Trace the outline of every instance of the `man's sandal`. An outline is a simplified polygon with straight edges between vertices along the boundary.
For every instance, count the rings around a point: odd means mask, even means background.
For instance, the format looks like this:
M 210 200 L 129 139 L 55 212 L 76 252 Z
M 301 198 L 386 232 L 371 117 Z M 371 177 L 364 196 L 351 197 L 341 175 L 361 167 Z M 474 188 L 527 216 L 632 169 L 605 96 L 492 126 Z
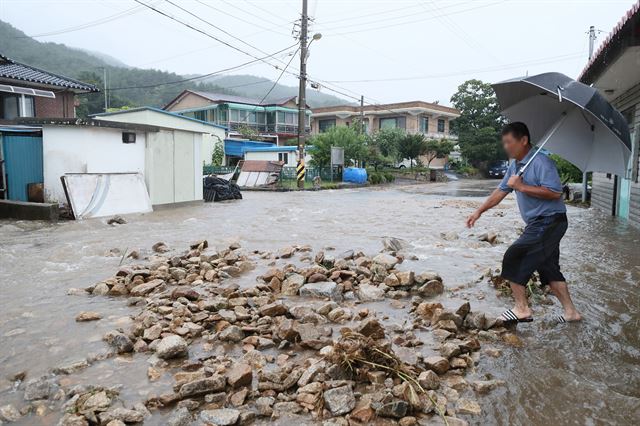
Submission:
M 520 318 L 518 317 L 513 310 L 510 309 L 506 311 L 499 317 L 503 322 L 504 324 L 523 323 L 533 322 L 533 317 L 529 316 L 530 317 Z

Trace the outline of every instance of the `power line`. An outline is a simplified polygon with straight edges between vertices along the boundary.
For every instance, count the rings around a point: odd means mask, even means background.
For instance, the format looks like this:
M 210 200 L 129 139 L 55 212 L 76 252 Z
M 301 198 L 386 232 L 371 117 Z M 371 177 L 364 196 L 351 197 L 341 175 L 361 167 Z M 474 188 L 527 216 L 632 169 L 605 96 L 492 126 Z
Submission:
M 239 65 L 223 69 L 202 75 L 180 80 L 168 82 L 138 86 L 117 87 L 108 89 L 110 91 L 118 90 L 135 89 L 149 88 L 182 83 L 206 78 L 215 75 L 234 70 L 239 69 L 251 64 L 262 61 L 268 58 L 281 53 L 296 46 L 297 45 L 293 45 L 274 53 L 261 58 L 257 58 Z
M 82 30 L 100 25 L 125 17 L 130 16 L 145 9 L 139 6 L 135 6 L 135 7 L 95 20 L 87 22 L 86 23 L 68 27 L 48 32 L 31 35 L 27 35 L 16 37 L 17 39 L 24 38 L 35 38 L 51 36 Z
M 133 0 L 138 3 L 152 10 L 157 13 L 162 15 L 189 28 L 226 46 L 230 48 L 253 58 L 264 62 L 272 66 L 272 64 L 252 54 L 241 49 L 202 30 L 169 14 L 150 5 L 145 3 L 140 0 Z M 259 50 L 255 46 L 254 49 Z
M 231 17 L 242 22 L 252 25 L 261 29 L 281 35 L 289 36 L 289 34 L 280 32 L 272 28 L 265 27 L 255 23 L 229 13 L 223 10 L 217 8 L 211 5 L 200 0 L 194 0 L 198 3 L 218 12 Z
M 262 11 L 263 12 L 268 14 L 283 21 L 289 23 L 293 23 L 290 21 L 288 21 L 280 16 L 272 12 L 267 9 L 260 6 L 248 0 L 243 1 L 254 7 Z
M 359 83 L 382 82 L 402 81 L 421 80 L 435 78 L 443 78 L 451 76 L 463 75 L 473 73 L 498 71 L 516 68 L 528 65 L 534 65 L 550 63 L 573 59 L 579 57 L 584 53 L 579 52 L 577 53 L 567 54 L 527 61 L 484 68 L 478 68 L 439 74 L 426 75 L 420 76 L 397 77 L 374 79 L 348 80 L 329 80 L 330 83 Z
M 358 29 L 360 30 L 347 31 L 340 33 L 334 33 L 337 34 L 351 34 L 371 31 L 389 28 L 404 25 L 422 22 L 437 18 L 434 16 L 430 16 L 424 18 L 394 23 L 377 27 Z M 493 6 L 500 4 L 505 2 L 507 0 L 503 0 L 492 3 L 477 6 L 450 12 L 450 13 L 445 14 L 439 16 L 449 16 L 464 13 L 470 11 Z M 342 26 L 344 27 L 332 28 L 327 29 L 330 31 L 337 29 L 344 28 L 351 28 L 354 26 Z M 384 22 L 389 20 L 381 20 L 380 22 Z M 368 24 L 359 24 L 362 25 L 369 25 Z
M 258 18 L 259 20 L 264 22 L 269 23 L 277 27 L 283 25 L 266 19 L 265 20 L 264 16 L 261 16 L 248 11 L 243 8 L 240 8 L 237 4 L 237 0 L 236 0 L 236 4 L 232 4 L 232 3 L 226 0 L 220 0 L 224 3 L 247 15 Z M 290 21 L 291 22 L 287 22 L 287 24 L 294 23 Z

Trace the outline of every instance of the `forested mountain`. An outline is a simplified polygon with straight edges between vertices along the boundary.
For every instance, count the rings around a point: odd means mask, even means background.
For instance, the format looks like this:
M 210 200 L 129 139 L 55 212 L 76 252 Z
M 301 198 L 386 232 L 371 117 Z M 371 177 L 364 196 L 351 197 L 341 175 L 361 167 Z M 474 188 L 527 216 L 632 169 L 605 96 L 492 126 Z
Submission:
M 193 81 L 174 83 L 189 77 L 166 71 L 130 67 L 118 60 L 102 53 L 72 48 L 62 44 L 38 41 L 29 37 L 25 33 L 0 20 L 0 54 L 20 62 L 96 85 L 102 89 L 103 68 L 107 67 L 110 107 L 135 106 L 149 105 L 161 107 L 184 89 L 193 89 L 261 98 L 269 88 L 271 81 L 265 78 L 247 75 L 232 75 Z M 78 110 L 79 116 L 101 111 L 103 107 L 103 93 L 81 95 L 81 106 Z M 318 106 L 345 104 L 344 100 L 327 94 L 309 91 L 308 101 L 311 106 Z M 297 88 L 278 84 L 267 99 L 274 99 L 297 94 Z M 173 83 L 151 87 L 161 83 Z

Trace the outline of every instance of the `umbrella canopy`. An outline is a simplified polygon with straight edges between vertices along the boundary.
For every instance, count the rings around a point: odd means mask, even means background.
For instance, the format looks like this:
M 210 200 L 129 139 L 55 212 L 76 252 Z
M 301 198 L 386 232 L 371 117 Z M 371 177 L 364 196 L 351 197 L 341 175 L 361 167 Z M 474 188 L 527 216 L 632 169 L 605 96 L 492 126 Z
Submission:
M 533 144 L 544 145 L 547 149 L 571 162 L 584 172 L 588 171 L 612 173 L 625 176 L 631 153 L 631 143 L 628 124 L 622 115 L 595 89 L 559 73 L 545 73 L 529 77 L 523 77 L 492 84 L 503 113 L 510 121 L 523 121 L 529 128 Z

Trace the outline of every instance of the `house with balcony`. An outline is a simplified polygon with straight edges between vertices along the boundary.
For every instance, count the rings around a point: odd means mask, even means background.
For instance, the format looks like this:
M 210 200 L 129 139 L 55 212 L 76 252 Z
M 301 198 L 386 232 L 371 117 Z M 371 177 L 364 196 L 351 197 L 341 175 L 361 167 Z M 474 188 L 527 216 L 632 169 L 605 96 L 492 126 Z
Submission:
M 457 140 L 457 136 L 450 132 L 450 122 L 461 115 L 457 109 L 423 101 L 412 101 L 386 104 L 367 105 L 362 107 L 354 105 L 344 105 L 316 108 L 312 109 L 311 126 L 311 131 L 313 135 L 321 133 L 334 126 L 350 126 L 363 120 L 365 132 L 370 134 L 380 130 L 398 128 L 410 133 L 420 133 L 429 139 L 444 139 Z M 446 159 L 437 159 L 432 162 L 431 166 L 436 168 L 445 166 Z
M 271 142 L 277 145 L 284 145 L 286 141 L 297 137 L 298 131 L 298 105 L 296 96 L 289 97 L 273 101 L 263 101 L 239 96 L 191 90 L 184 90 L 164 107 L 165 110 L 201 120 L 228 127 L 228 138 L 235 139 L 242 139 L 240 129 L 249 128 L 255 131 L 260 140 Z M 310 123 L 311 111 L 307 106 L 305 132 L 310 133 Z

